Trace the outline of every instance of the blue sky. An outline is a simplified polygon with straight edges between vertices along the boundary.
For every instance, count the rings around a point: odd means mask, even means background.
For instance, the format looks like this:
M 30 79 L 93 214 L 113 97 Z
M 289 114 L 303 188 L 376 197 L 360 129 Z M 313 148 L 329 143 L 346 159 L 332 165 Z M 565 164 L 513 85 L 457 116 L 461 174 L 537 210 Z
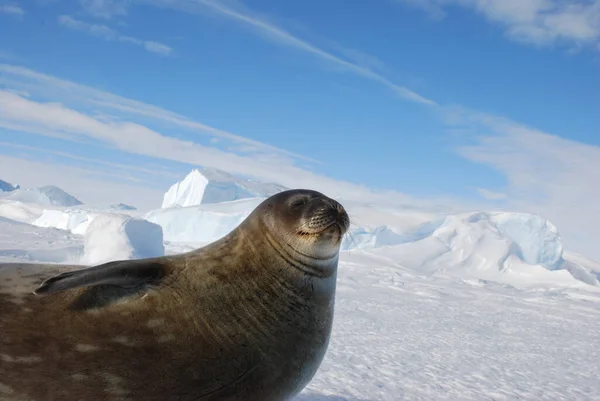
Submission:
M 572 247 L 587 251 L 586 238 L 600 234 L 599 210 L 594 198 L 600 177 L 600 1 L 516 0 L 399 0 L 282 2 L 269 0 L 236 1 L 202 0 L 52 0 L 0 1 L 0 178 L 27 186 L 56 183 L 83 200 L 126 201 L 148 207 L 160 205 L 160 194 L 194 165 L 205 165 L 291 186 L 310 186 L 338 196 L 380 202 L 444 205 L 453 208 L 499 208 L 544 214 L 564 230 Z

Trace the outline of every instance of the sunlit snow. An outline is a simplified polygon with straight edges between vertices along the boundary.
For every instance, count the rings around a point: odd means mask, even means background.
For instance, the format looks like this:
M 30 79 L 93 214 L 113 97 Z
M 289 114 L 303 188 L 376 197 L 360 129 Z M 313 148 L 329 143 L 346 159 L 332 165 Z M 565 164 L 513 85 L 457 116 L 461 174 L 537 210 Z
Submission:
M 564 250 L 559 228 L 542 216 L 498 211 L 478 211 L 447 215 L 397 208 L 378 208 L 341 200 L 353 219 L 351 229 L 343 242 L 340 258 L 334 326 L 330 346 L 322 366 L 309 386 L 296 399 L 300 401 L 449 400 L 600 400 L 599 326 L 600 316 L 600 264 Z M 150 211 L 101 209 L 1 197 L 0 202 L 0 261 L 31 261 L 92 264 L 123 258 L 139 258 L 186 251 L 218 239 L 236 227 L 264 198 L 277 190 L 270 184 L 253 183 L 252 188 L 242 190 L 239 178 L 220 175 L 213 190 L 206 175 L 193 172 L 165 194 L 165 203 Z

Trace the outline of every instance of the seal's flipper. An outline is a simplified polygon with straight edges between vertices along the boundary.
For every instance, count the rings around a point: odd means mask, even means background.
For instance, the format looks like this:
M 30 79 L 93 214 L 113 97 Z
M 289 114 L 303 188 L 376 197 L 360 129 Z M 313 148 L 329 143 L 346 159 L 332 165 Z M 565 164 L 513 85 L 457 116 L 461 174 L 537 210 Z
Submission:
M 79 270 L 62 273 L 48 279 L 43 282 L 33 293 L 37 295 L 43 295 L 50 294 L 82 287 L 94 287 L 98 286 L 107 287 L 116 287 L 122 290 L 134 291 L 150 284 L 158 284 L 162 278 L 166 273 L 164 265 L 156 261 L 146 260 L 135 260 L 115 261 Z

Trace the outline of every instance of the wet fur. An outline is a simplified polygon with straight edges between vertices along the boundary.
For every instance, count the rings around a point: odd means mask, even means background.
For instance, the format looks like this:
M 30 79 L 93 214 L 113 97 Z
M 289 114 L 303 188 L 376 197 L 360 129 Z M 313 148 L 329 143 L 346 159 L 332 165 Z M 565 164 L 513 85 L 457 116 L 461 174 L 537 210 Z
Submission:
M 285 257 L 288 242 L 281 240 L 274 245 L 263 234 L 273 230 L 261 218 L 282 200 L 275 197 L 264 202 L 234 231 L 222 239 L 201 249 L 180 255 L 133 261 L 114 262 L 96 272 L 76 266 L 14 264 L 0 265 L 0 401 L 55 401 L 176 400 L 273 401 L 286 400 L 298 393 L 313 377 L 326 351 L 332 325 L 337 261 L 318 277 L 291 267 Z M 59 270 L 76 273 L 56 276 Z M 291 224 L 284 215 L 282 224 Z

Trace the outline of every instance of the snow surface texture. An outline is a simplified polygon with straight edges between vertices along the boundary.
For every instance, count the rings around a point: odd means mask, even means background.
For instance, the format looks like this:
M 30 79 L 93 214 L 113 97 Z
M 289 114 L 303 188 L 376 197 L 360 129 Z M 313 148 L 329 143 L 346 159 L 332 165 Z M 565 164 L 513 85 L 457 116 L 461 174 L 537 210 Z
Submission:
M 168 190 L 163 199 L 162 208 L 168 208 L 178 206 L 184 207 L 202 204 L 223 202 L 247 198 L 267 196 L 280 192 L 287 188 L 276 184 L 258 182 L 239 178 L 222 171 L 213 169 L 194 169 L 181 181 L 176 183 Z
M 339 269 L 334 326 L 328 352 L 314 379 L 295 401 L 412 401 L 463 400 L 590 401 L 600 399 L 598 352 L 600 336 L 596 323 L 600 320 L 600 296 L 595 287 L 520 290 L 513 287 L 475 279 L 426 275 L 398 263 L 396 256 L 384 256 L 375 251 L 395 248 L 388 245 L 368 250 L 359 248 L 342 252 Z M 49 260 L 51 256 L 64 256 L 66 246 L 81 247 L 78 236 L 65 231 L 0 220 L 0 260 Z M 433 229 L 418 229 L 427 216 L 394 216 L 387 219 L 392 224 L 405 226 L 422 235 Z M 113 237 L 114 230 L 105 230 L 98 241 Z M 241 203 L 226 204 L 228 210 L 240 210 Z M 590 262 L 578 255 L 574 260 L 581 264 Z M 367 216 L 363 214 L 360 219 L 364 224 Z M 89 228 L 90 233 L 94 231 L 95 222 Z M 18 253 L 14 249 L 28 249 Z
M 115 260 L 134 259 L 156 257 L 164 255 L 163 237 L 161 227 L 145 220 L 123 215 L 100 215 L 92 221 L 85 233 L 84 253 L 80 263 L 90 265 L 99 264 Z
M 82 209 L 66 209 L 62 210 L 54 209 L 44 209 L 42 213 L 32 224 L 41 227 L 52 227 L 70 231 L 76 234 L 82 235 L 86 233 L 88 227 L 97 215 L 99 214 L 97 213 Z
M 5 262 L 17 262 L 21 261 L 32 262 L 59 263 L 78 263 L 83 253 L 83 237 L 62 230 L 51 228 L 40 228 L 24 223 L 2 217 L 0 217 L 0 263 Z
M 34 203 L 39 205 L 52 206 L 60 206 L 64 207 L 82 205 L 80 201 L 71 195 L 65 192 L 61 189 L 55 186 L 45 186 L 40 188 L 30 189 L 18 189 L 10 192 L 4 195 L 4 199 L 19 201 L 26 203 Z

